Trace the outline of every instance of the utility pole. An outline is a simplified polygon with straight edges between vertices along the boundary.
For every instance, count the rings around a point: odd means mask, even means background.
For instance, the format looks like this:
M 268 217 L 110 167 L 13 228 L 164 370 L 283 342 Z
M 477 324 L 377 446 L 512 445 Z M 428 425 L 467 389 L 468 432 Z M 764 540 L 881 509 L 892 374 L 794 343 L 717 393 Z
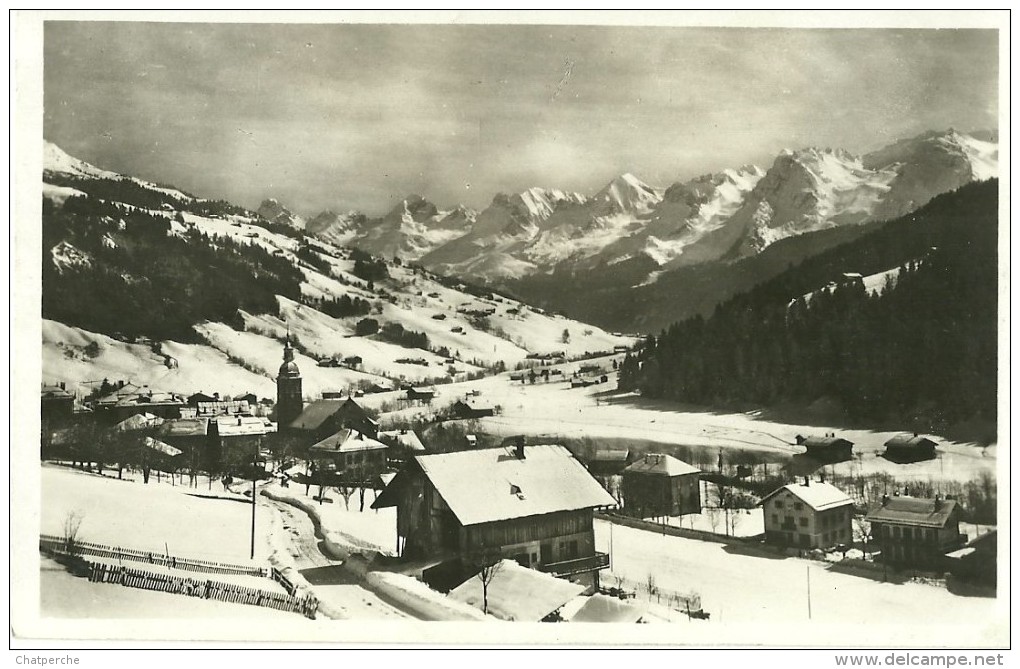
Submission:
M 809 621 L 812 617 L 811 599 L 810 584 L 810 566 L 808 565 L 806 566 L 807 588 L 807 601 L 808 613 Z
M 251 526 L 251 532 L 250 559 L 254 560 L 255 550 L 256 509 L 256 479 L 257 459 L 259 451 L 259 440 L 255 439 L 252 467 L 252 485 Z

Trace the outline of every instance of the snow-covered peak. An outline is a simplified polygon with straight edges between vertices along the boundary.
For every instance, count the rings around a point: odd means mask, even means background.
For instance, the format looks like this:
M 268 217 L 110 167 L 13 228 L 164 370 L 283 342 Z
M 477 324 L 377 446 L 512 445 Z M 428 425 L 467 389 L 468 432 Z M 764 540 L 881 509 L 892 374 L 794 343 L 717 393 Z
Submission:
M 100 169 L 82 160 L 72 157 L 55 144 L 44 140 L 43 155 L 43 167 L 44 171 L 67 174 L 75 176 L 82 176 L 100 178 L 119 178 L 119 174 Z
M 257 214 L 268 221 L 289 226 L 299 229 L 305 228 L 306 224 L 305 220 L 301 217 L 295 214 L 281 204 L 275 199 L 269 198 L 262 201 L 262 202 L 257 210 Z
M 566 202 L 576 204 L 584 204 L 586 199 L 582 194 L 538 187 L 532 187 L 508 199 L 509 205 L 517 208 L 532 222 L 538 222 L 547 219 L 561 202 Z
M 646 184 L 631 173 L 625 173 L 610 182 L 592 198 L 592 201 L 607 209 L 607 213 L 646 213 L 662 200 L 662 193 Z

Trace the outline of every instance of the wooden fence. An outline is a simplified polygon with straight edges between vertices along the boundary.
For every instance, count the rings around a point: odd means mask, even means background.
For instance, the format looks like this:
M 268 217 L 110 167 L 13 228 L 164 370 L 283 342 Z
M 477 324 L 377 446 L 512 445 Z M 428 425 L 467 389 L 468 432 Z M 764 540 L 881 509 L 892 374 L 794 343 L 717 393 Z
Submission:
M 191 558 L 183 558 L 161 553 L 75 540 L 72 552 L 79 557 L 90 556 L 101 558 L 133 561 L 183 570 L 210 573 L 239 575 L 272 578 L 271 568 L 218 562 Z M 51 535 L 40 535 L 40 548 L 52 552 L 69 553 L 68 546 L 63 538 Z
M 274 567 L 259 567 L 185 558 L 76 540 L 71 547 L 63 538 L 50 535 L 40 535 L 40 550 L 49 554 L 69 558 L 86 572 L 90 581 L 102 583 L 118 583 L 125 586 L 237 603 L 260 606 L 298 613 L 314 619 L 319 601 L 312 595 L 298 596 L 298 587 Z M 210 580 L 202 580 L 131 567 L 87 560 L 86 556 L 162 566 L 178 570 L 269 578 L 279 584 L 288 594 L 278 593 L 251 587 Z
M 312 596 L 296 597 L 290 594 L 273 593 L 260 589 L 210 580 L 201 580 L 104 563 L 86 562 L 89 570 L 88 577 L 91 582 L 120 584 L 129 587 L 144 589 L 241 604 L 260 606 L 284 611 L 300 613 L 313 620 L 318 606 L 317 600 Z

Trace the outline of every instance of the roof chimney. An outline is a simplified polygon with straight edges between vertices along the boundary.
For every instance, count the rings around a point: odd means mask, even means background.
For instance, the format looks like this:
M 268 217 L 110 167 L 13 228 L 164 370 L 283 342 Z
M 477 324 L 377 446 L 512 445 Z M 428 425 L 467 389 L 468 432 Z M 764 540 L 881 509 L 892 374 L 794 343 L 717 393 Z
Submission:
M 805 476 L 804 479 L 804 485 L 805 487 L 809 487 L 810 485 L 810 476 Z
M 806 439 L 803 435 L 802 435 L 797 434 L 795 438 L 796 444 L 801 445 L 803 445 Z

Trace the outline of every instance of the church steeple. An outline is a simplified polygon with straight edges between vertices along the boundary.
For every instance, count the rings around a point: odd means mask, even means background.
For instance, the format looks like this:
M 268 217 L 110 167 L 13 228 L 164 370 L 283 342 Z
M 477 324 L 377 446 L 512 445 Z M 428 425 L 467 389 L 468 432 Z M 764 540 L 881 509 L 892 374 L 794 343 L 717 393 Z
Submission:
M 277 380 L 277 398 L 276 413 L 280 430 L 285 430 L 301 413 L 303 409 L 302 382 L 300 370 L 294 361 L 295 353 L 291 341 L 291 337 L 288 326 L 288 332 L 283 351 L 283 363 L 280 368 Z

